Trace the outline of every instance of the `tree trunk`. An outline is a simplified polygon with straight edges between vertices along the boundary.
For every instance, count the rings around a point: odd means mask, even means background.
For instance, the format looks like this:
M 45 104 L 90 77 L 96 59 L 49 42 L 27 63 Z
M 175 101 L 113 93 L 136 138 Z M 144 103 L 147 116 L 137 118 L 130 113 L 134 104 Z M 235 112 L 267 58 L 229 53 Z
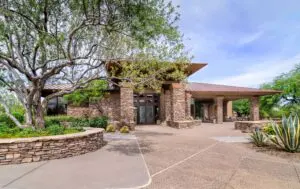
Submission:
M 26 105 L 24 106 L 25 110 L 25 127 L 32 127 L 33 125 L 33 116 L 31 106 L 33 105 Z
M 45 128 L 44 112 L 44 110 L 42 106 L 41 102 L 33 106 L 34 107 L 35 121 L 35 127 L 40 129 Z

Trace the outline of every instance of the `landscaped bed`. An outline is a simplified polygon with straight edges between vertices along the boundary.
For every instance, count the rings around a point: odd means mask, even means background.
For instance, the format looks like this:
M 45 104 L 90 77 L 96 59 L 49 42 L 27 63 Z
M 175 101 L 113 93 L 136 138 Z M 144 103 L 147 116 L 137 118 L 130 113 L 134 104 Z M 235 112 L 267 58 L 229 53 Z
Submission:
M 104 145 L 103 134 L 104 129 L 100 128 L 87 128 L 82 132 L 62 135 L 50 136 L 35 137 L 29 138 L 20 138 L 0 139 L 0 165 L 13 164 L 34 162 L 41 161 L 70 157 L 94 151 L 100 148 Z

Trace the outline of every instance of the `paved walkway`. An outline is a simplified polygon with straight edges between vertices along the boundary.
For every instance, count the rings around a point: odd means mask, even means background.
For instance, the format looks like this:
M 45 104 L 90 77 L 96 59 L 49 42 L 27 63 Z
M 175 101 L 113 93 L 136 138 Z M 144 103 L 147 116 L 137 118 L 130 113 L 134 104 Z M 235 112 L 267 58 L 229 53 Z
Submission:
M 91 189 L 114 188 L 136 188 L 139 186 L 147 185 L 150 181 L 149 173 L 142 155 L 141 154 L 135 136 L 131 135 L 108 135 L 104 138 L 108 141 L 108 144 L 98 151 L 79 156 L 64 159 L 25 164 L 16 165 L 0 166 L 0 188 L 21 189 Z
M 250 189 L 259 188 L 266 189 L 270 188 L 275 189 L 300 189 L 300 161 L 291 161 L 255 151 L 245 144 L 248 140 L 247 135 L 233 129 L 233 123 L 227 123 L 220 125 L 206 124 L 190 129 L 176 129 L 159 126 L 138 126 L 135 135 L 126 135 L 106 134 L 105 137 L 108 142 L 106 146 L 95 152 L 71 158 L 35 163 L 4 166 L 0 166 L 0 188 L 21 189 L 91 189 L 114 188 L 136 188 L 159 189 L 213 189 L 217 188 L 224 189 Z
M 295 189 L 300 189 L 300 162 L 291 162 L 285 159 L 257 152 L 242 142 L 248 142 L 247 135 L 233 129 L 233 123 L 225 123 L 221 125 L 203 124 L 192 129 L 186 129 L 178 130 L 167 127 L 152 126 L 138 127 L 136 132 L 144 157 L 149 168 L 152 179 L 152 183 L 145 188 L 158 189 L 183 189 L 212 189 L 216 188 L 229 189 L 253 189 L 260 188 L 265 189 L 269 188 L 276 189 L 288 188 Z

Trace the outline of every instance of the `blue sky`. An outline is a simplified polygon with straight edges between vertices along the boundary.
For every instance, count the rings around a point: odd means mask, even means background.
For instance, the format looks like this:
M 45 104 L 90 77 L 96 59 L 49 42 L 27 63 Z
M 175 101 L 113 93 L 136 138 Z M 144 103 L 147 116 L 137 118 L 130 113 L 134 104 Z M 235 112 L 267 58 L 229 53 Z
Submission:
M 209 65 L 190 77 L 188 81 L 193 81 L 214 83 L 240 86 L 257 87 L 262 83 L 270 81 L 278 74 L 289 71 L 296 64 L 300 62 L 300 0 L 196 0 L 173 0 L 174 5 L 180 5 L 181 20 L 179 22 L 180 31 L 184 34 L 185 45 L 194 57 L 193 62 L 205 62 Z

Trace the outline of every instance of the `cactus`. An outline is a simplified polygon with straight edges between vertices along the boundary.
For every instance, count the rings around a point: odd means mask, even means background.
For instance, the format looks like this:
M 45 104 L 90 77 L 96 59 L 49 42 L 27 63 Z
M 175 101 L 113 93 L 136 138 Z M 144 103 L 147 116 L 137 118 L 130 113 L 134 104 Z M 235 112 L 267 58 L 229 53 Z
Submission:
M 289 152 L 295 152 L 299 150 L 300 142 L 300 127 L 299 118 L 297 114 L 295 116 L 291 115 L 287 118 L 283 115 L 282 121 L 282 125 L 280 125 L 274 122 L 272 122 L 272 126 L 276 134 L 275 136 L 270 137 L 270 140 L 275 144 Z
M 268 138 L 259 130 L 258 129 L 254 131 L 251 136 L 252 140 L 255 145 L 259 147 L 264 146 Z

